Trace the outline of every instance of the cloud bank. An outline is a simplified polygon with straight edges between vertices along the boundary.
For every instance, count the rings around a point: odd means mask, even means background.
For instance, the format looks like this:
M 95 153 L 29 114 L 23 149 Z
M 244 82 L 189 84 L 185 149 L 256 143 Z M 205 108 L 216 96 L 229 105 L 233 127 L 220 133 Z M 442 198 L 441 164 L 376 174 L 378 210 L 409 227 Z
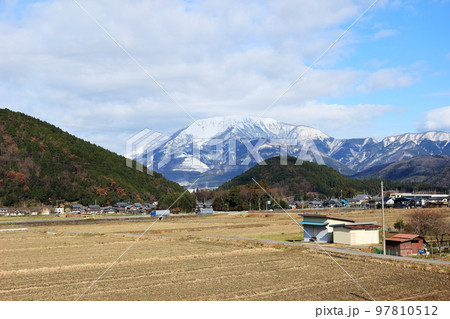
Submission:
M 146 127 L 167 133 L 189 124 L 192 116 L 196 119 L 231 114 L 258 115 L 278 97 L 372 2 L 363 0 L 247 1 L 120 1 L 116 0 L 78 1 L 139 63 L 145 70 L 140 69 L 72 0 L 52 2 L 4 3 L 0 23 L 0 89 L 1 106 L 31 114 L 118 152 L 122 152 L 127 137 Z M 319 128 L 333 119 L 338 119 L 350 127 L 361 127 L 370 123 L 371 119 L 391 110 L 391 106 L 364 105 L 340 105 L 316 101 L 409 86 L 417 79 L 411 71 L 403 67 L 379 68 L 374 71 L 348 67 L 337 67 L 337 62 L 347 57 L 352 47 L 358 41 L 358 31 L 355 27 L 339 43 L 267 112 L 267 116 L 297 124 L 308 124 Z M 359 22 L 362 26 L 371 24 L 371 15 L 384 9 L 385 3 L 381 2 Z M 149 72 L 179 105 L 173 102 L 145 72 Z M 379 30 L 375 37 L 394 36 L 391 30 Z
M 427 131 L 431 130 L 450 131 L 450 106 L 440 108 L 429 111 L 425 114 L 425 118 L 423 122 L 419 124 L 418 128 L 422 130 L 426 130 Z

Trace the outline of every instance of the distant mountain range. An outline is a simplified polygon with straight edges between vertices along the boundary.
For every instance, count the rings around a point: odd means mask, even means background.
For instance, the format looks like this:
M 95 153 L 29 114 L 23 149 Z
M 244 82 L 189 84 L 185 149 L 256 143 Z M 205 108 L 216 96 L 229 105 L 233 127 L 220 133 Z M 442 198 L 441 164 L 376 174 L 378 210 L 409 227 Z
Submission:
M 157 172 L 152 176 L 125 165 L 126 158 L 76 137 L 50 124 L 24 114 L 6 109 L 0 109 L 0 206 L 22 205 L 26 203 L 33 204 L 52 204 L 66 202 L 79 202 L 86 205 L 96 203 L 101 205 L 114 204 L 119 201 L 146 202 L 158 200 L 170 193 L 182 192 L 183 188 L 175 182 L 166 179 Z
M 327 195 L 336 190 L 335 185 L 356 190 L 378 188 L 378 182 L 360 181 L 354 179 L 384 178 L 402 182 L 417 182 L 450 188 L 449 142 L 450 133 L 434 132 L 419 134 L 407 134 L 395 137 L 390 137 L 378 142 L 370 138 L 341 140 L 333 138 L 314 128 L 291 125 L 269 119 L 233 117 L 200 120 L 168 137 L 152 132 L 134 146 L 139 150 L 134 157 L 141 162 L 153 159 L 152 168 L 159 172 L 149 175 L 125 165 L 125 158 L 67 133 L 52 125 L 21 113 L 0 108 L 0 205 L 7 206 L 25 202 L 44 203 L 49 204 L 58 201 L 78 201 L 84 204 L 112 204 L 118 201 L 151 201 L 159 199 L 168 194 L 182 191 L 182 187 L 175 182 L 185 185 L 200 177 L 194 188 L 217 187 L 255 166 L 251 172 L 269 176 L 274 188 L 278 188 L 284 193 L 314 192 Z M 286 154 L 295 156 L 277 166 L 273 159 L 264 163 L 264 160 Z M 238 184 L 244 181 L 248 174 L 238 177 Z M 326 164 L 302 163 L 298 159 Z M 392 187 L 411 187 L 393 183 Z M 356 178 L 351 179 L 340 173 Z
M 450 156 L 442 155 L 437 155 L 433 156 L 416 157 L 398 162 L 389 164 L 374 166 L 351 177 L 359 179 L 368 179 L 375 178 L 392 180 L 406 182 L 413 182 L 426 183 L 444 187 L 450 187 Z
M 436 155 L 450 155 L 450 132 L 431 132 L 410 134 L 388 137 L 379 142 L 371 138 L 337 139 L 329 136 L 317 129 L 305 126 L 289 124 L 266 118 L 238 117 L 216 117 L 198 121 L 168 137 L 159 135 L 157 139 L 147 141 L 148 147 L 142 151 L 126 155 L 138 161 L 150 163 L 153 169 L 161 173 L 166 177 L 183 185 L 187 185 L 200 177 L 195 187 L 216 187 L 247 170 L 262 160 L 276 156 L 286 155 L 327 165 L 348 176 L 354 175 L 372 168 L 375 174 L 378 169 L 400 161 L 416 157 Z

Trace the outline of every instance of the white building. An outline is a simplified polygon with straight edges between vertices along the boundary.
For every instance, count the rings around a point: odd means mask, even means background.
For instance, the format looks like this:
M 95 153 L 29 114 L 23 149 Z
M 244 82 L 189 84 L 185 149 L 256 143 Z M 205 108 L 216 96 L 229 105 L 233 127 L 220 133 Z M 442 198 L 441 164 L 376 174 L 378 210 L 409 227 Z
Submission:
M 381 226 L 377 225 L 376 222 L 367 222 L 363 223 L 349 223 L 329 225 L 333 228 L 333 242 L 335 243 L 349 245 L 354 245 L 379 244 L 379 230 Z
M 341 224 L 344 222 L 353 223 L 354 220 L 338 217 L 316 214 L 298 214 L 303 217 L 303 221 L 299 223 L 303 228 L 304 232 L 304 241 L 314 241 L 324 243 L 333 243 L 333 224 Z

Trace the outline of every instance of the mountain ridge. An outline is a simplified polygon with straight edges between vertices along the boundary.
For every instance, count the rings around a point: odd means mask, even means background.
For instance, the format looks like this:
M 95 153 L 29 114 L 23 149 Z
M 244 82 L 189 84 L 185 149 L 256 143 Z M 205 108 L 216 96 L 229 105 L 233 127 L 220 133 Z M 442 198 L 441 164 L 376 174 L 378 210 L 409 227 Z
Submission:
M 295 156 L 304 160 L 317 162 L 331 167 L 346 175 L 350 176 L 369 168 L 419 156 L 440 155 L 450 155 L 450 133 L 437 131 L 418 133 L 408 133 L 387 137 L 379 141 L 370 137 L 346 139 L 336 139 L 314 128 L 302 125 L 294 125 L 267 118 L 230 116 L 199 120 L 176 132 L 159 144 L 147 149 L 146 154 L 131 154 L 137 161 L 157 164 L 154 169 L 170 179 L 185 185 L 200 177 L 200 186 L 205 186 L 204 181 L 208 181 L 211 186 L 217 186 L 245 171 L 262 160 L 279 155 Z M 282 154 L 282 150 L 288 150 L 287 154 Z
M 439 175 L 441 174 L 445 175 L 444 171 L 450 169 L 450 156 L 442 155 L 437 155 L 433 156 L 415 157 L 397 162 L 376 166 L 350 177 L 360 179 L 365 179 L 376 178 L 393 180 L 405 182 L 415 182 L 435 184 L 439 186 L 450 187 L 450 179 L 440 178 L 439 180 Z
M 58 202 L 79 202 L 83 204 L 114 204 L 120 201 L 154 201 L 169 193 L 183 191 L 182 187 L 172 181 L 167 180 L 160 174 L 155 172 L 152 176 L 133 168 L 127 167 L 125 158 L 91 143 L 78 138 L 50 124 L 22 113 L 11 111 L 7 109 L 0 109 L 0 203 L 5 206 L 10 206 L 25 202 L 33 203 L 54 204 Z

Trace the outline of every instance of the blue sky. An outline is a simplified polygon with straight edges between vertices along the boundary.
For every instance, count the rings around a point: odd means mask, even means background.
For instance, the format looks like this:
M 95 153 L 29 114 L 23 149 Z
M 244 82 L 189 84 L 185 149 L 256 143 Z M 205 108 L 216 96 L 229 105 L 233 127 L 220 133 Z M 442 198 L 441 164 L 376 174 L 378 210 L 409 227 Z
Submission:
M 435 127 L 426 127 L 422 120 L 429 110 L 448 106 L 450 102 L 450 42 L 446 37 L 445 30 L 450 30 L 450 5 L 449 1 L 417 1 L 405 6 L 400 5 L 390 10 L 384 10 L 383 14 L 379 16 L 378 23 L 383 25 L 383 30 L 388 30 L 386 37 L 373 37 L 370 28 L 361 28 L 362 34 L 366 34 L 367 40 L 357 45 L 356 52 L 351 59 L 343 61 L 338 67 L 344 67 L 350 65 L 354 68 L 362 68 L 376 71 L 379 66 L 396 68 L 400 67 L 412 73 L 414 80 L 410 85 L 396 89 L 371 92 L 363 97 L 356 95 L 351 98 L 346 96 L 339 100 L 343 103 L 357 103 L 363 99 L 368 103 L 379 104 L 389 104 L 397 108 L 399 116 L 380 117 L 372 124 L 380 128 L 383 134 L 387 134 L 390 126 L 393 134 L 400 131 L 411 132 L 432 129 L 450 130 L 449 126 Z M 334 102 L 328 98 L 326 102 Z
M 141 66 L 136 65 L 73 0 L 57 1 L 0 1 L 0 106 L 32 115 L 56 125 L 78 136 L 119 153 L 124 153 L 126 139 L 145 128 L 171 134 L 196 119 L 227 115 L 258 116 L 290 86 L 299 76 L 318 57 L 372 4 L 374 0 L 230 1 L 95 1 L 77 0 L 81 5 Z M 310 125 L 336 138 L 369 137 L 381 139 L 389 135 L 433 130 L 450 131 L 450 44 L 448 33 L 450 29 L 450 1 L 387 1 L 379 0 L 308 72 L 262 116 L 294 124 Z M 148 75 L 154 78 L 170 94 L 169 98 Z

